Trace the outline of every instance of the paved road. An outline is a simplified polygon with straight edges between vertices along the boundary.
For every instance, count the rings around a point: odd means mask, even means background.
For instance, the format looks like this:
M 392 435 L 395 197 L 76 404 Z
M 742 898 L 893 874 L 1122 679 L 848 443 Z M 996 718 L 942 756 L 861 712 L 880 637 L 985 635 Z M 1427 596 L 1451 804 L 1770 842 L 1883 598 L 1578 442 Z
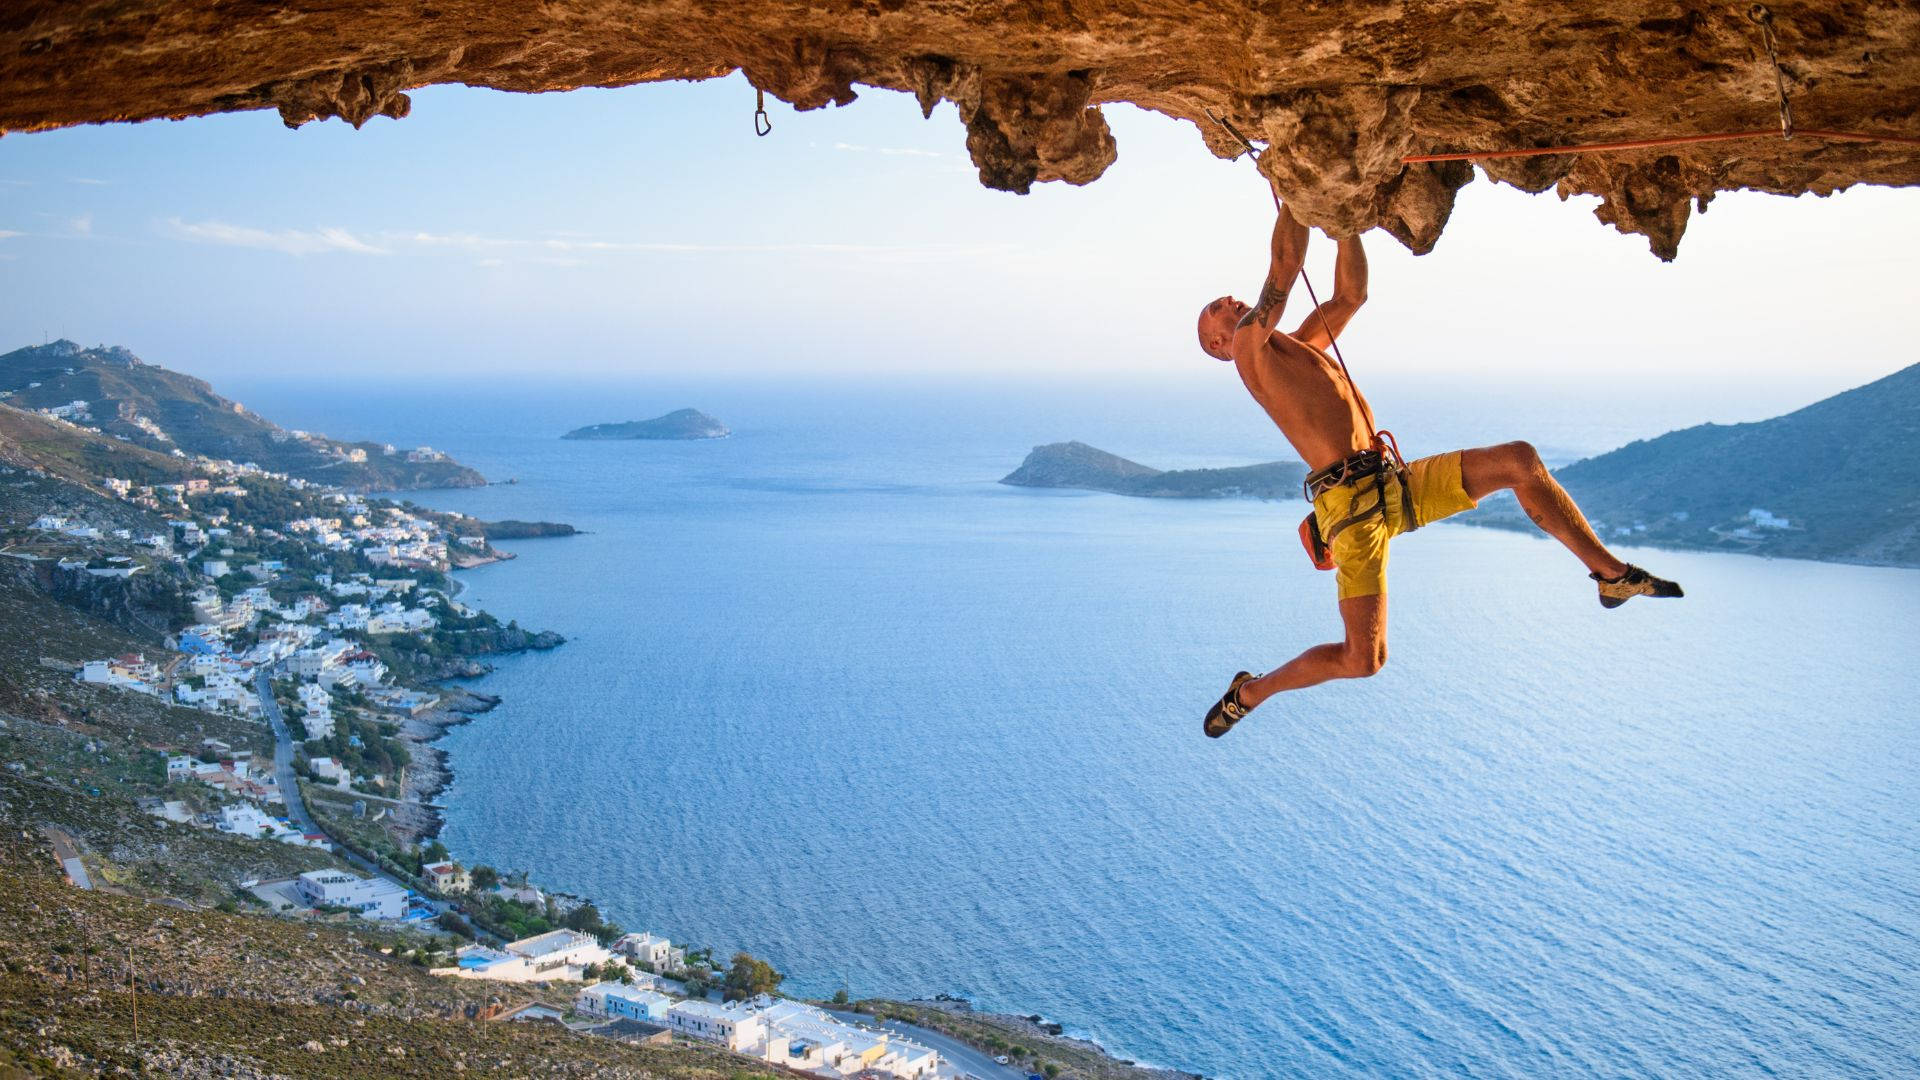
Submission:
M 274 668 L 263 667 L 257 670 L 255 686 L 263 711 L 276 737 L 275 774 L 290 821 L 303 832 L 326 835 L 309 814 L 294 771 L 294 747 L 288 725 L 272 693 L 270 679 Z M 373 863 L 330 838 L 336 855 L 373 876 L 384 878 L 404 889 L 411 889 L 407 884 L 394 879 Z M 444 913 L 451 906 L 445 902 L 422 896 L 422 900 L 438 914 Z
M 269 722 L 276 737 L 275 760 L 275 776 L 290 821 L 304 833 L 321 832 L 307 811 L 294 770 L 294 746 L 287 723 L 273 695 L 270 683 L 271 668 L 263 667 L 256 672 L 255 686 L 263 711 Z
M 925 1028 L 893 1020 L 882 1021 L 865 1014 L 827 1010 L 847 1022 L 878 1028 L 897 1034 L 903 1038 L 934 1050 L 961 1074 L 968 1074 L 983 1080 L 1024 1080 L 1028 1074 L 1017 1068 L 999 1065 L 986 1053 L 945 1035 Z
M 46 825 L 42 831 L 52 845 L 56 858 L 74 886 L 84 890 L 92 888 L 92 884 L 72 838 L 62 830 Z

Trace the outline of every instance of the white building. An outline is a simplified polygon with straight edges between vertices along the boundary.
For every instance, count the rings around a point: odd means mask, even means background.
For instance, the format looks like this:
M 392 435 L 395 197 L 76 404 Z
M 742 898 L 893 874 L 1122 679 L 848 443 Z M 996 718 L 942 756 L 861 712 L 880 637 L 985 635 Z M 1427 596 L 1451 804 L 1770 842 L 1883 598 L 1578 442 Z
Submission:
M 305 714 L 300 720 L 308 739 L 321 738 L 333 730 L 333 718 L 331 712 L 331 696 L 324 687 L 311 683 L 303 683 L 299 688 L 298 692 Z
M 848 1024 L 819 1009 L 797 1002 L 782 1000 L 768 1005 L 756 1014 L 766 1027 L 765 1042 L 754 1052 L 771 1064 L 836 1075 L 846 1075 L 870 1069 L 904 1080 L 926 1080 L 937 1075 L 939 1056 L 932 1050 L 888 1033 Z
M 614 950 L 631 957 L 637 962 L 650 965 L 653 970 L 664 973 L 682 970 L 685 966 L 685 949 L 673 947 L 668 939 L 647 933 L 625 935 L 616 941 Z
M 361 878 L 342 870 L 306 871 L 298 876 L 296 887 L 303 899 L 311 906 L 336 906 L 357 911 L 364 919 L 398 919 L 406 914 L 406 890 L 383 878 Z
M 312 679 L 318 677 L 323 671 L 340 664 L 344 656 L 354 651 L 350 643 L 338 640 L 330 640 L 295 653 L 289 660 L 288 666 L 291 673 L 301 678 Z
M 613 956 L 589 935 L 564 928 L 507 944 L 502 951 L 471 945 L 458 951 L 459 967 L 452 969 L 436 969 L 434 973 L 462 977 L 514 982 L 536 982 L 560 979 L 581 980 L 585 965 L 606 963 Z
M 592 1016 L 633 1019 L 656 1023 L 664 1023 L 674 1000 L 654 990 L 613 982 L 601 982 L 583 989 L 575 997 L 575 1010 Z
M 562 967 L 583 967 L 589 964 L 601 964 L 613 957 L 589 934 L 567 929 L 560 929 L 509 943 L 504 948 L 509 953 L 524 958 L 538 971 L 550 971 Z
M 287 829 L 252 804 L 243 802 L 230 804 L 221 808 L 218 818 L 218 827 L 221 831 L 252 838 L 273 837 Z
M 668 1027 L 676 1033 L 718 1043 L 738 1053 L 763 1046 L 766 1034 L 766 1024 L 755 1014 L 739 1004 L 719 1005 L 704 1001 L 687 1000 L 675 1003 L 668 1011 Z
M 432 612 L 421 609 L 405 609 L 396 607 L 385 608 L 369 617 L 365 627 L 367 633 L 377 635 L 419 632 L 431 629 L 437 623 Z

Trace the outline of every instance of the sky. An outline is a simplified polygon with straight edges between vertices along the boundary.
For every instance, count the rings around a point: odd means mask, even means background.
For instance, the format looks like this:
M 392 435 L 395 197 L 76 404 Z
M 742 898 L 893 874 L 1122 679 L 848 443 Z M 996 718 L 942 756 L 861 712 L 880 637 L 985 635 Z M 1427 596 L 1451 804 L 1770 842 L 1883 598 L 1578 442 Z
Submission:
M 951 104 L 924 120 L 911 96 L 868 88 L 852 106 L 798 114 L 770 100 L 774 132 L 754 137 L 751 88 L 737 75 L 712 81 L 528 96 L 451 86 L 418 90 L 408 119 L 375 118 L 358 132 L 337 119 L 289 131 L 271 111 L 8 136 L 0 141 L 0 351 L 57 337 L 126 346 L 147 359 L 207 377 L 605 375 L 689 374 L 779 378 L 878 373 L 981 374 L 1084 380 L 1184 377 L 1208 361 L 1194 344 L 1193 318 L 1203 302 L 1228 291 L 1251 301 L 1262 283 L 1273 207 L 1252 164 L 1212 158 L 1190 125 L 1124 106 L 1107 108 L 1120 159 L 1089 187 L 1044 183 L 1023 197 L 980 186 Z M 1374 373 L 1591 385 L 1596 392 L 1641 392 L 1660 381 L 1800 383 L 1831 393 L 1910 364 L 1920 329 L 1920 190 L 1859 188 L 1826 199 L 1727 193 L 1693 221 L 1673 265 L 1591 217 L 1597 199 L 1531 196 L 1480 178 L 1465 189 L 1435 253 L 1415 259 L 1383 232 L 1368 234 L 1372 299 L 1341 340 L 1349 361 Z M 1331 284 L 1332 242 L 1318 236 L 1307 267 L 1323 297 Z M 1306 314 L 1299 290 L 1286 325 Z

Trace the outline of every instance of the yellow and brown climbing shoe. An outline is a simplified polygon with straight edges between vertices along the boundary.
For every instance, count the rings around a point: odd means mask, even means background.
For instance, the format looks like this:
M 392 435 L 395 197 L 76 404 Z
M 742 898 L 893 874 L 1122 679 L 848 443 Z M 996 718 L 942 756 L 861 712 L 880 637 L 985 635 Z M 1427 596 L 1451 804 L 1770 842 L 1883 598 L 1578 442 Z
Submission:
M 1233 677 L 1225 694 L 1207 713 L 1203 723 L 1204 733 L 1211 738 L 1220 738 L 1250 711 L 1240 701 L 1238 691 L 1244 683 L 1255 677 L 1248 672 L 1242 670 Z
M 1604 579 L 1596 572 L 1589 575 L 1598 585 L 1599 601 L 1603 607 L 1610 609 L 1618 607 L 1634 596 L 1669 597 L 1682 597 L 1685 593 L 1677 583 L 1655 577 L 1642 568 L 1629 564 L 1627 572 L 1615 579 Z

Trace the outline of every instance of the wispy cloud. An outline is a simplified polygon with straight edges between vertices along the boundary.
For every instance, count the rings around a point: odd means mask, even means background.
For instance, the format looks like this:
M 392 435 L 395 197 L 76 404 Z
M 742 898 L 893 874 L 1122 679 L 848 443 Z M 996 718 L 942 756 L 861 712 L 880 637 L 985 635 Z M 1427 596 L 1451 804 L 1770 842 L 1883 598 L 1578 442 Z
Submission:
M 68 225 L 74 234 L 80 236 L 91 236 L 93 229 L 93 220 L 91 214 L 81 214 L 69 220 Z
M 583 265 L 590 257 L 632 255 L 702 256 L 751 255 L 808 255 L 886 262 L 935 262 L 1007 254 L 1007 246 L 921 245 L 881 245 L 818 242 L 812 243 L 730 244 L 615 239 L 578 232 L 557 232 L 534 238 L 498 236 L 472 232 L 387 231 L 354 233 L 341 228 L 299 229 L 265 229 L 222 222 L 186 222 L 174 217 L 160 223 L 163 232 L 181 239 L 302 255 L 321 253 L 434 256 L 455 255 L 473 257 L 477 266 L 493 268 L 515 263 L 565 267 Z
M 20 231 L 0 229 L 0 239 L 6 239 L 23 235 Z
M 189 223 L 172 217 L 165 222 L 165 230 L 179 238 L 199 242 L 276 251 L 293 255 L 344 253 L 371 255 L 389 255 L 389 250 L 361 239 L 345 229 L 330 227 L 307 230 L 288 229 L 270 230 L 215 221 Z
M 425 249 L 444 249 L 489 254 L 484 265 L 497 265 L 502 256 L 515 255 L 552 265 L 573 265 L 577 262 L 538 257 L 538 253 L 710 255 L 749 254 L 812 254 L 884 258 L 923 258 L 988 252 L 984 248 L 947 245 L 914 246 L 831 243 L 727 244 L 609 239 L 568 230 L 537 239 L 499 237 L 473 233 L 435 233 L 382 234 L 381 241 L 398 249 L 410 243 Z
M 935 158 L 945 157 L 944 153 L 916 148 L 888 147 L 873 147 L 842 142 L 837 142 L 832 145 L 835 150 L 851 152 L 874 153 L 891 156 L 905 156 Z
M 69 177 L 70 182 L 75 184 L 93 186 L 107 186 L 111 181 L 101 179 L 85 177 Z

